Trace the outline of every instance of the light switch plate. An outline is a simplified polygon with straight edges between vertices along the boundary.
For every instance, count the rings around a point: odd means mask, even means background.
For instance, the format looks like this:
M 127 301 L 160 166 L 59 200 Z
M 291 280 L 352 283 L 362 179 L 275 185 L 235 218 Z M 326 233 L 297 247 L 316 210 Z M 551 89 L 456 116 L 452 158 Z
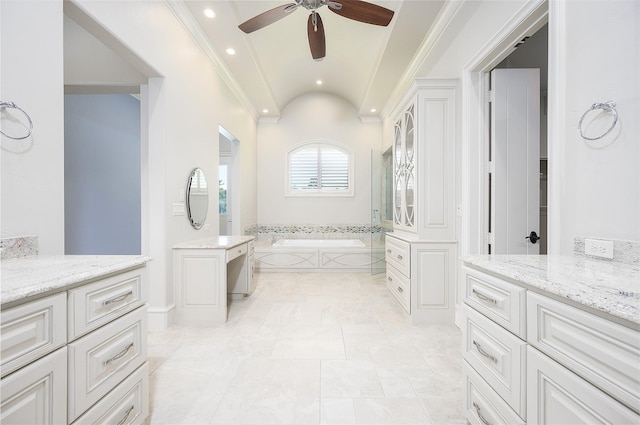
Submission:
M 173 216 L 184 216 L 185 214 L 185 203 L 173 203 Z

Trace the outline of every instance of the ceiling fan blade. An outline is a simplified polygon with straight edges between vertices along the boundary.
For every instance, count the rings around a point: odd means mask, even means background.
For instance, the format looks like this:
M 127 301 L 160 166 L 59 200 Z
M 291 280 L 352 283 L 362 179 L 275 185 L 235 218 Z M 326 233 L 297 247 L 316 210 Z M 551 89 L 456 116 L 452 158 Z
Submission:
M 394 11 L 388 9 L 374 4 L 359 0 L 334 0 L 335 2 L 343 6 L 340 8 L 335 8 L 330 5 L 329 10 L 344 17 L 354 20 L 370 24 L 382 26 L 387 26 L 390 22 L 394 14 Z
M 308 36 L 311 53 L 314 60 L 321 60 L 325 57 L 326 51 L 325 36 L 323 24 L 319 14 L 314 12 L 309 16 L 308 23 Z
M 246 21 L 238 26 L 242 31 L 248 34 L 260 29 L 281 19 L 290 14 L 290 12 L 296 9 L 298 5 L 297 3 L 291 3 L 274 8 L 260 14 Z

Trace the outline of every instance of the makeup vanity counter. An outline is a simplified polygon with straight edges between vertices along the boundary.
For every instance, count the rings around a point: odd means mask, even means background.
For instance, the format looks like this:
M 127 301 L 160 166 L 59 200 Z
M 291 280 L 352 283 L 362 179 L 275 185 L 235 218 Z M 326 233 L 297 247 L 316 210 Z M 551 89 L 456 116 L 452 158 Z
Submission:
M 104 423 L 141 424 L 148 415 L 148 368 L 146 342 L 146 303 L 148 296 L 148 279 L 145 265 L 151 259 L 143 256 L 30 256 L 1 260 L 1 376 L 1 423 Z
M 209 325 L 225 323 L 227 318 L 227 304 L 228 298 L 234 299 L 249 296 L 255 288 L 255 282 L 253 276 L 255 267 L 254 254 L 254 236 L 220 236 L 215 238 L 203 239 L 184 242 L 173 246 L 174 281 L 177 323 L 187 325 Z
M 466 391 L 464 405 L 466 419 L 473 424 L 491 423 L 495 424 L 596 423 L 640 423 L 640 266 L 576 256 L 471 256 L 463 258 L 464 288 L 463 354 Z

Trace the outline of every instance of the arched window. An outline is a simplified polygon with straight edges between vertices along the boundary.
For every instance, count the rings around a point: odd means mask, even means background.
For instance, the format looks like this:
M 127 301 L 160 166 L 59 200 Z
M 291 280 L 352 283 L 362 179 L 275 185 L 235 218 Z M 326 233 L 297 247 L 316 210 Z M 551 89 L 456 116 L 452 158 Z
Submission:
M 326 141 L 313 141 L 296 147 L 289 151 L 287 163 L 287 195 L 294 196 L 353 196 L 353 191 L 353 162 L 351 152 L 346 148 L 334 143 Z

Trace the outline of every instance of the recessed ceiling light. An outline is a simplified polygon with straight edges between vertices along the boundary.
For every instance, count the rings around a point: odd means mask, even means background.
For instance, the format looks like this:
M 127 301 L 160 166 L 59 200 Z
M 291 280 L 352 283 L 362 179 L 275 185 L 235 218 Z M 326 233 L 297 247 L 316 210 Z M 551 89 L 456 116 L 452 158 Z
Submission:
M 318 85 L 322 85 L 323 84 L 322 80 L 317 80 L 316 83 Z
M 374 113 L 378 111 L 374 108 L 373 108 L 369 111 L 372 113 Z
M 236 53 L 235 49 L 231 48 L 227 48 L 226 51 L 227 54 L 231 55 L 235 55 Z
M 270 111 L 267 109 L 263 109 L 262 112 L 266 114 L 267 113 Z
M 215 18 L 216 14 L 215 13 L 212 9 L 208 8 L 207 8 L 203 10 L 204 15 L 207 17 L 211 19 Z

